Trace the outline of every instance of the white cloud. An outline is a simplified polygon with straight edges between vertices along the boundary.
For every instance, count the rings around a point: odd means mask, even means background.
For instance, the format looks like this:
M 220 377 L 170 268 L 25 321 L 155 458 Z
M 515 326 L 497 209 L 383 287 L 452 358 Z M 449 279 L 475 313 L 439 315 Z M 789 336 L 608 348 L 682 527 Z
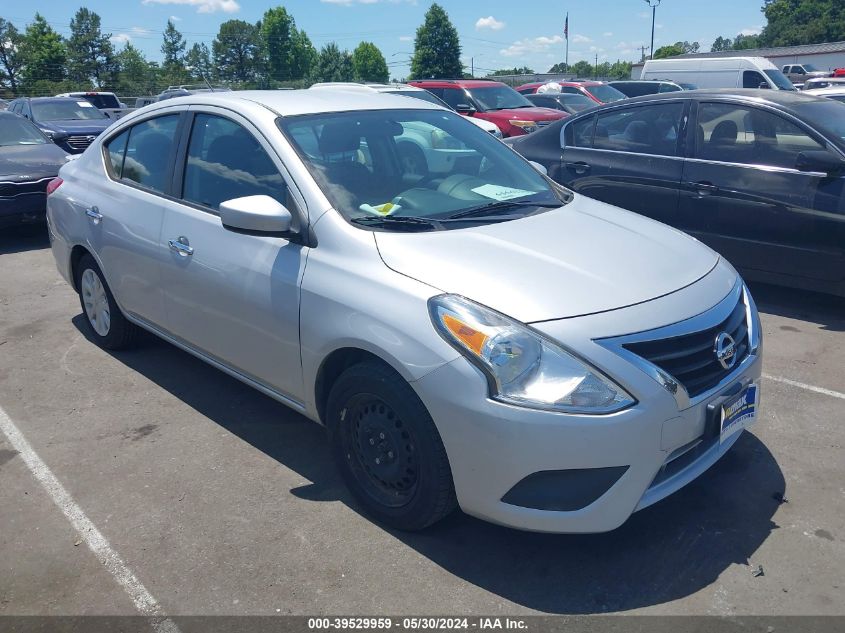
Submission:
M 170 15 L 172 16 L 169 16 L 169 19 L 174 22 L 177 22 L 182 20 L 182 18 L 174 15 Z
M 604 37 L 611 37 L 613 36 L 613 32 L 608 32 L 610 31 L 603 33 Z
M 505 23 L 501 21 L 497 20 L 491 15 L 491 16 L 479 18 L 475 24 L 476 30 L 489 29 L 495 31 L 501 30 L 505 27 Z
M 109 38 L 112 43 L 117 44 L 125 44 L 131 41 L 131 37 L 128 33 L 116 33 Z
M 592 39 L 588 37 L 581 34 L 575 34 L 571 40 L 575 43 L 587 43 L 592 41 Z
M 370 4 L 385 3 L 396 4 L 407 3 L 416 5 L 418 0 L 319 0 L 324 3 L 346 6 L 351 6 L 357 4 Z
M 741 30 L 738 34 L 740 35 L 747 36 L 759 35 L 763 29 L 760 27 L 750 27 Z
M 130 30 L 134 35 L 142 36 L 148 35 L 152 32 L 148 29 L 136 26 L 133 26 Z
M 552 37 L 542 36 L 534 38 L 529 38 L 517 41 L 505 49 L 500 50 L 500 54 L 505 57 L 514 57 L 528 54 L 545 52 L 550 48 L 554 46 L 563 44 L 565 40 L 561 35 L 556 35 Z
M 241 7 L 236 0 L 142 0 L 143 4 L 181 5 L 189 6 L 197 8 L 197 13 L 213 13 L 220 11 L 227 13 L 235 13 L 239 11 Z
M 414 40 L 414 36 L 406 35 L 404 35 L 399 37 L 399 41 L 405 42 L 409 42 Z
M 656 23 L 655 25 L 656 29 L 663 29 L 664 27 L 664 25 L 660 23 Z

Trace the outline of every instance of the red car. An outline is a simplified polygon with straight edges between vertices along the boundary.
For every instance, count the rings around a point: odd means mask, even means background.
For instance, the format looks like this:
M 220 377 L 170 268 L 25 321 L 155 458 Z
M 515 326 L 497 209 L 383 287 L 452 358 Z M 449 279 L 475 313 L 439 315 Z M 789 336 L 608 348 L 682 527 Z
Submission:
M 562 82 L 557 82 L 561 87 L 561 92 L 579 94 L 586 96 L 598 104 L 603 104 L 621 100 L 627 98 L 625 94 L 609 85 L 603 82 L 595 81 L 567 81 Z M 538 82 L 525 84 L 516 88 L 517 92 L 523 94 L 535 94 L 538 88 L 550 82 Z
M 841 68 L 834 69 L 832 76 L 835 77 L 845 77 L 845 67 Z
M 408 82 L 413 86 L 424 88 L 439 97 L 461 114 L 493 122 L 499 127 L 504 137 L 518 136 L 530 133 L 555 121 L 568 116 L 566 113 L 548 108 L 537 107 L 512 88 L 500 82 L 481 80 L 419 80 Z

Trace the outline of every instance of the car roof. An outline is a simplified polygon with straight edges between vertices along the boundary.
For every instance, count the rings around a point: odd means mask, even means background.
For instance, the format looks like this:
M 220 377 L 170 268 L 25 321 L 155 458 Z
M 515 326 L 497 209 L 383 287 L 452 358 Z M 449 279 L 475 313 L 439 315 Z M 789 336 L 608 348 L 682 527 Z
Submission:
M 819 99 L 800 91 L 795 91 L 764 89 L 747 89 L 725 88 L 723 89 L 701 89 L 686 91 L 679 91 L 640 96 L 612 103 L 614 106 L 642 102 L 666 99 L 689 99 L 702 100 L 716 98 L 730 98 L 758 103 L 766 103 L 786 108 Z
M 54 97 L 27 97 L 29 101 L 34 103 L 57 102 L 63 102 L 72 101 L 76 103 L 77 99 L 73 97 L 56 96 Z
M 176 97 L 165 101 L 158 102 L 162 108 L 180 105 L 217 105 L 231 108 L 238 104 L 248 105 L 257 104 L 266 108 L 281 116 L 290 116 L 363 110 L 416 109 L 430 109 L 443 110 L 440 106 L 416 99 L 412 101 L 407 97 L 360 90 L 320 90 L 302 89 L 300 90 L 263 90 L 197 93 L 192 95 Z
M 341 89 L 366 91 L 380 93 L 401 91 L 412 92 L 425 91 L 425 89 L 405 83 L 394 83 L 390 84 L 374 83 L 334 82 L 322 82 L 311 85 L 311 89 L 328 89 L 332 88 Z

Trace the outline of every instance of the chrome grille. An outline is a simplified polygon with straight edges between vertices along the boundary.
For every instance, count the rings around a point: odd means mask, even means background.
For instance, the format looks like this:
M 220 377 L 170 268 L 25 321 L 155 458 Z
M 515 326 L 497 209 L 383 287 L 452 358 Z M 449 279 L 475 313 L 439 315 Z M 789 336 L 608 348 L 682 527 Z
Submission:
M 96 137 L 96 135 L 72 135 L 67 138 L 67 143 L 72 149 L 79 150 L 84 150 L 91 144 Z
M 749 352 L 748 327 L 745 302 L 740 298 L 730 315 L 718 325 L 693 333 L 670 338 L 624 344 L 625 348 L 663 370 L 685 387 L 690 397 L 695 397 L 718 385 L 731 371 L 745 359 Z M 717 359 L 714 350 L 716 338 L 724 331 L 734 339 L 737 360 L 732 368 L 725 369 Z
M 0 198 L 9 198 L 24 194 L 45 193 L 47 185 L 53 178 L 47 177 L 36 180 L 26 181 L 0 181 Z

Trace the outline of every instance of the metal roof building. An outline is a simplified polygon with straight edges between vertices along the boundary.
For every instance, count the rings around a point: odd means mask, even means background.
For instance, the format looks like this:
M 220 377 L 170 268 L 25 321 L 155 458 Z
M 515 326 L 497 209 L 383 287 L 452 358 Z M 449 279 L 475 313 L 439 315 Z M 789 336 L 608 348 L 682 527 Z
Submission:
M 822 70 L 832 70 L 836 68 L 845 67 L 845 41 L 785 47 L 774 47 L 689 54 L 677 56 L 671 59 L 694 58 L 698 59 L 707 58 L 734 57 L 764 57 L 768 59 L 779 68 L 789 64 L 810 63 Z M 643 65 L 639 63 L 632 66 L 632 78 L 639 78 Z

